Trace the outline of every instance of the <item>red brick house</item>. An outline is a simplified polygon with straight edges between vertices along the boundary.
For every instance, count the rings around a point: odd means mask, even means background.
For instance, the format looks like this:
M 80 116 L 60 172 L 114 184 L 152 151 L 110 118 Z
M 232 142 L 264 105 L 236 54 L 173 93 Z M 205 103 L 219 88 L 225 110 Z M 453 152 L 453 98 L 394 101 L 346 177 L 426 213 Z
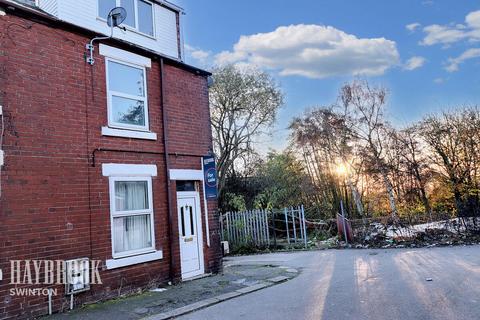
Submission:
M 88 290 L 74 295 L 74 305 L 116 296 L 170 281 L 178 281 L 217 271 L 222 267 L 216 199 L 205 198 L 203 183 L 202 158 L 212 152 L 208 92 L 208 72 L 183 63 L 182 9 L 164 0 L 0 0 L 0 103 L 2 110 L 1 168 L 0 221 L 0 267 L 3 277 L 0 281 L 0 318 L 27 318 L 48 313 L 49 297 L 43 294 L 23 294 L 11 289 L 36 288 L 52 290 L 51 308 L 54 312 L 68 309 L 70 298 L 63 283 L 50 284 L 44 271 L 46 260 L 54 262 L 87 258 L 91 261 L 99 261 L 99 274 L 102 284 L 92 284 Z M 89 53 L 85 46 L 94 38 L 111 34 L 106 21 L 109 10 L 117 6 L 125 7 L 127 14 L 123 29 L 115 28 L 112 38 L 94 40 L 93 65 L 86 62 Z M 34 260 L 41 270 L 39 278 L 35 280 Z

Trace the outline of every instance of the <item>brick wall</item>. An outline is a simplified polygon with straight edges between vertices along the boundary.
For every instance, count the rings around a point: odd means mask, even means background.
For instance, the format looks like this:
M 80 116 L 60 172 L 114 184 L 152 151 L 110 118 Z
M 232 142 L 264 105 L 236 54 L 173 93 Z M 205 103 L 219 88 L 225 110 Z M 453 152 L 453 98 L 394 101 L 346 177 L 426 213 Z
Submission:
M 115 296 L 169 280 L 170 241 L 168 227 L 167 190 L 164 155 L 100 151 L 96 153 L 96 166 L 92 168 L 91 157 L 93 149 L 104 148 L 138 151 L 163 152 L 160 62 L 152 59 L 152 67 L 147 72 L 150 130 L 158 134 L 158 141 L 140 140 L 101 136 L 101 127 L 107 125 L 106 91 L 104 58 L 99 56 L 97 46 L 95 67 L 88 66 L 84 61 L 85 44 L 91 39 L 78 33 L 69 32 L 8 14 L 0 17 L 0 102 L 4 105 L 5 125 L 4 148 L 6 155 L 6 163 L 1 172 L 0 225 L 0 267 L 4 273 L 4 279 L 0 284 L 0 318 L 19 317 L 25 318 L 47 313 L 47 297 L 21 297 L 9 295 L 10 263 L 12 259 L 62 260 L 83 257 L 105 261 L 111 257 L 111 241 L 108 178 L 102 176 L 101 163 L 156 164 L 159 176 L 153 178 L 153 191 L 156 249 L 163 249 L 164 259 L 157 261 L 118 269 L 101 271 L 103 285 L 94 285 L 91 291 L 76 296 L 76 304 Z M 179 154 L 170 156 L 171 168 L 201 169 L 200 156 L 211 150 L 211 134 L 209 121 L 207 79 L 172 65 L 165 64 L 165 104 L 168 111 L 170 152 Z M 207 248 L 204 234 L 205 267 L 207 272 L 217 272 L 221 266 L 218 218 L 215 201 L 208 201 L 211 247 Z M 54 299 L 54 311 L 65 309 L 69 303 L 63 294 L 63 285 L 58 285 L 59 294 Z M 180 262 L 177 233 L 173 237 L 174 247 L 175 275 L 180 277 Z M 176 232 L 175 182 L 172 182 L 174 228 Z

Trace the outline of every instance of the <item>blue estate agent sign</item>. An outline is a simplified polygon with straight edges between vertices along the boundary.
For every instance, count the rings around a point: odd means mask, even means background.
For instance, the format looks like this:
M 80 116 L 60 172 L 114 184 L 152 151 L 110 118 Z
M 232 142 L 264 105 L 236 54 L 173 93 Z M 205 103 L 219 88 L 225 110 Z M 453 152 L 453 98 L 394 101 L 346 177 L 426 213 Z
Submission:
M 207 198 L 217 198 L 217 176 L 215 164 L 215 158 L 212 156 L 204 156 L 202 160 L 204 176 L 204 181 L 205 193 Z

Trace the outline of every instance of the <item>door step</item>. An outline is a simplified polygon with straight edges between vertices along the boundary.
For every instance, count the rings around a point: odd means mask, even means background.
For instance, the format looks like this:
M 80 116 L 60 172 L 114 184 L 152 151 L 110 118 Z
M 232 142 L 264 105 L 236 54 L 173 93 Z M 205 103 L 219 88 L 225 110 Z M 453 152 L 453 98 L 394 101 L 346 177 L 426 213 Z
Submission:
M 200 279 L 205 278 L 213 275 L 211 274 L 213 273 L 207 273 L 203 274 L 195 276 L 188 278 L 182 280 L 182 282 L 186 282 Z

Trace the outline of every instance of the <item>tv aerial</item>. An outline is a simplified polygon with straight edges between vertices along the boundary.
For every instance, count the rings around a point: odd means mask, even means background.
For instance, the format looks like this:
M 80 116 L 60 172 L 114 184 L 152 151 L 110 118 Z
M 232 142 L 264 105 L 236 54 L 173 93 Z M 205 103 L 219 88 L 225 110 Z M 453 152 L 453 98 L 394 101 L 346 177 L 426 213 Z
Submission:
M 86 48 L 89 52 L 89 57 L 85 58 L 88 64 L 93 65 L 95 61 L 93 56 L 94 48 L 94 44 L 93 46 L 94 41 L 104 40 L 109 39 L 113 37 L 113 31 L 115 27 L 117 27 L 125 31 L 127 29 L 124 27 L 119 27 L 125 20 L 127 16 L 126 10 L 122 7 L 114 7 L 109 13 L 107 17 L 107 25 L 111 28 L 111 32 L 110 36 L 100 37 L 96 37 L 91 40 L 86 46 Z

